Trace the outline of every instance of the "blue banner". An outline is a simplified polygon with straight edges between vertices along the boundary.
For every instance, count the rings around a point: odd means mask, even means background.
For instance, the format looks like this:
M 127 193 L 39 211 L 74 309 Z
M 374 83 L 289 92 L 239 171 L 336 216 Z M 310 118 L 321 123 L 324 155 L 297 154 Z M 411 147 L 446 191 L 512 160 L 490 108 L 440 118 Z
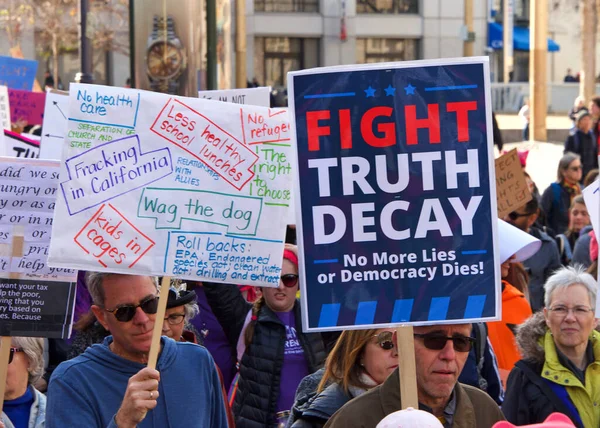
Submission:
M 299 71 L 289 75 L 290 111 L 297 141 L 299 185 L 298 203 L 302 218 L 298 225 L 303 264 L 301 273 L 304 327 L 310 330 L 335 330 L 410 323 L 430 324 L 495 319 L 499 314 L 500 281 L 498 256 L 494 253 L 497 218 L 489 89 L 489 69 L 487 58 L 457 59 Z
M 7 86 L 8 88 L 31 91 L 33 87 L 38 65 L 37 61 L 9 57 L 7 56 L 0 56 L 0 85 Z

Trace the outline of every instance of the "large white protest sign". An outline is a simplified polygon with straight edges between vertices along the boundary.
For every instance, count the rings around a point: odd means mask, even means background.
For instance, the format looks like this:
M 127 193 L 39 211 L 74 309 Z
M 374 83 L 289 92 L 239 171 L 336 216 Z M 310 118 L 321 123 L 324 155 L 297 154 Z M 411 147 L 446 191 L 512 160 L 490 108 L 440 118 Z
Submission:
M 2 129 L 11 130 L 11 124 L 10 109 L 8 91 L 8 87 L 0 85 L 0 125 Z
M 270 97 L 271 87 L 258 87 L 256 88 L 247 88 L 235 89 L 217 90 L 199 91 L 198 94 L 199 98 L 208 99 L 236 104 L 253 105 L 266 107 L 270 107 Z
M 68 130 L 64 150 L 56 217 L 50 253 L 51 266 L 122 272 L 177 276 L 182 278 L 278 286 L 286 223 L 285 217 L 291 195 L 291 170 L 288 120 L 284 113 L 261 107 L 238 105 L 134 90 L 93 85 L 71 85 Z
M 45 159 L 52 159 L 61 160 L 65 134 L 67 129 L 67 124 L 68 104 L 69 100 L 67 92 L 57 91 L 49 91 L 46 96 L 43 124 L 43 131 L 41 141 L 40 154 L 40 158 Z
M 75 294 L 76 270 L 48 267 L 47 256 L 50 243 L 56 192 L 59 181 L 59 162 L 42 161 L 35 159 L 0 158 L 0 336 L 69 337 Z

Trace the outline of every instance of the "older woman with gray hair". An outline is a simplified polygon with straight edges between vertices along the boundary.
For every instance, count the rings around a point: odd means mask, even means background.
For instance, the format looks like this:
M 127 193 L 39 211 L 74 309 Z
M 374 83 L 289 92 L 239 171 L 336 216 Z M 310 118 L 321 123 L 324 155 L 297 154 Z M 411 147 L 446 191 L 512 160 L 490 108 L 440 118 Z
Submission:
M 187 342 L 198 343 L 199 335 L 190 323 L 191 319 L 198 315 L 199 309 L 196 300 L 196 292 L 186 290 L 186 284 L 172 286 L 169 290 L 169 292 L 165 317 L 163 322 L 162 335 L 169 337 L 177 341 L 183 341 Z
M 573 200 L 576 196 L 581 194 L 582 164 L 580 156 L 574 153 L 566 152 L 559 161 L 557 172 L 557 181 L 551 184 L 544 192 L 541 199 L 541 205 L 545 215 L 546 225 L 554 231 L 553 235 L 567 232 L 569 224 L 569 217 L 568 212 Z
M 517 340 L 523 359 L 516 363 L 509 376 L 505 398 L 502 409 L 508 421 L 517 425 L 541 423 L 553 412 L 559 412 L 568 416 L 577 427 L 600 427 L 600 332 L 596 331 L 597 323 L 595 312 L 597 282 L 580 267 L 566 267 L 555 272 L 545 283 L 545 308 L 531 317 L 518 329 Z
M 0 420 L 5 428 L 25 427 L 32 428 L 39 428 L 45 426 L 46 397 L 32 386 L 42 377 L 44 370 L 44 359 L 43 355 L 44 347 L 43 339 L 39 338 L 19 337 L 12 337 L 4 398 L 4 405 Z

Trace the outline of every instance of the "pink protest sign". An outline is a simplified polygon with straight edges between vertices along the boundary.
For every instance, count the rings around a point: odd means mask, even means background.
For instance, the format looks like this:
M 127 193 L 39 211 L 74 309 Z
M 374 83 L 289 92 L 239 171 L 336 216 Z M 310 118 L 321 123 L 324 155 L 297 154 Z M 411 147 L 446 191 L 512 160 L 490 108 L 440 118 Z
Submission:
M 9 95 L 10 113 L 11 120 L 14 122 L 21 120 L 25 121 L 29 125 L 42 125 L 46 93 L 42 92 L 34 92 L 23 90 L 18 90 L 9 88 L 8 91 Z

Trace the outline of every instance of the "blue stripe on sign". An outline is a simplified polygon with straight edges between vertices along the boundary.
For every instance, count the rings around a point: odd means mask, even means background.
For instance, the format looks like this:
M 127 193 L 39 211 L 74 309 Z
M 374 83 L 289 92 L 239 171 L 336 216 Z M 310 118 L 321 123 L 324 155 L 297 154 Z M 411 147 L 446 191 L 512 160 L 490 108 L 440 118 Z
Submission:
M 377 301 L 364 301 L 359 303 L 355 319 L 355 325 L 373 324 L 373 323 L 376 310 L 377 306 Z
M 431 303 L 428 320 L 447 320 L 447 314 L 450 301 L 450 297 L 438 297 L 436 298 L 432 298 Z
M 465 251 L 462 251 L 461 254 L 464 255 L 475 255 L 486 254 L 487 252 L 487 250 L 469 250 Z
M 314 260 L 313 264 L 321 264 L 336 263 L 340 260 L 336 259 L 323 259 L 321 260 Z
M 464 314 L 464 318 L 480 318 L 482 315 L 484 306 L 486 299 L 487 295 L 470 295 L 468 299 Z
M 334 304 L 323 304 L 321 310 L 320 319 L 319 317 L 318 327 L 328 327 L 337 326 L 337 321 L 339 316 L 340 308 L 340 303 Z
M 335 93 L 323 94 L 305 95 L 304 98 L 307 99 L 331 98 L 340 97 L 346 97 L 355 96 L 355 92 L 347 92 L 345 93 Z
M 406 322 L 410 321 L 410 316 L 411 316 L 414 299 L 400 299 L 395 301 L 391 322 Z
M 475 84 L 476 85 L 465 85 L 453 86 L 433 87 L 425 88 L 425 91 L 429 92 L 434 91 L 443 91 L 454 90 L 471 89 L 475 89 L 479 86 Z

